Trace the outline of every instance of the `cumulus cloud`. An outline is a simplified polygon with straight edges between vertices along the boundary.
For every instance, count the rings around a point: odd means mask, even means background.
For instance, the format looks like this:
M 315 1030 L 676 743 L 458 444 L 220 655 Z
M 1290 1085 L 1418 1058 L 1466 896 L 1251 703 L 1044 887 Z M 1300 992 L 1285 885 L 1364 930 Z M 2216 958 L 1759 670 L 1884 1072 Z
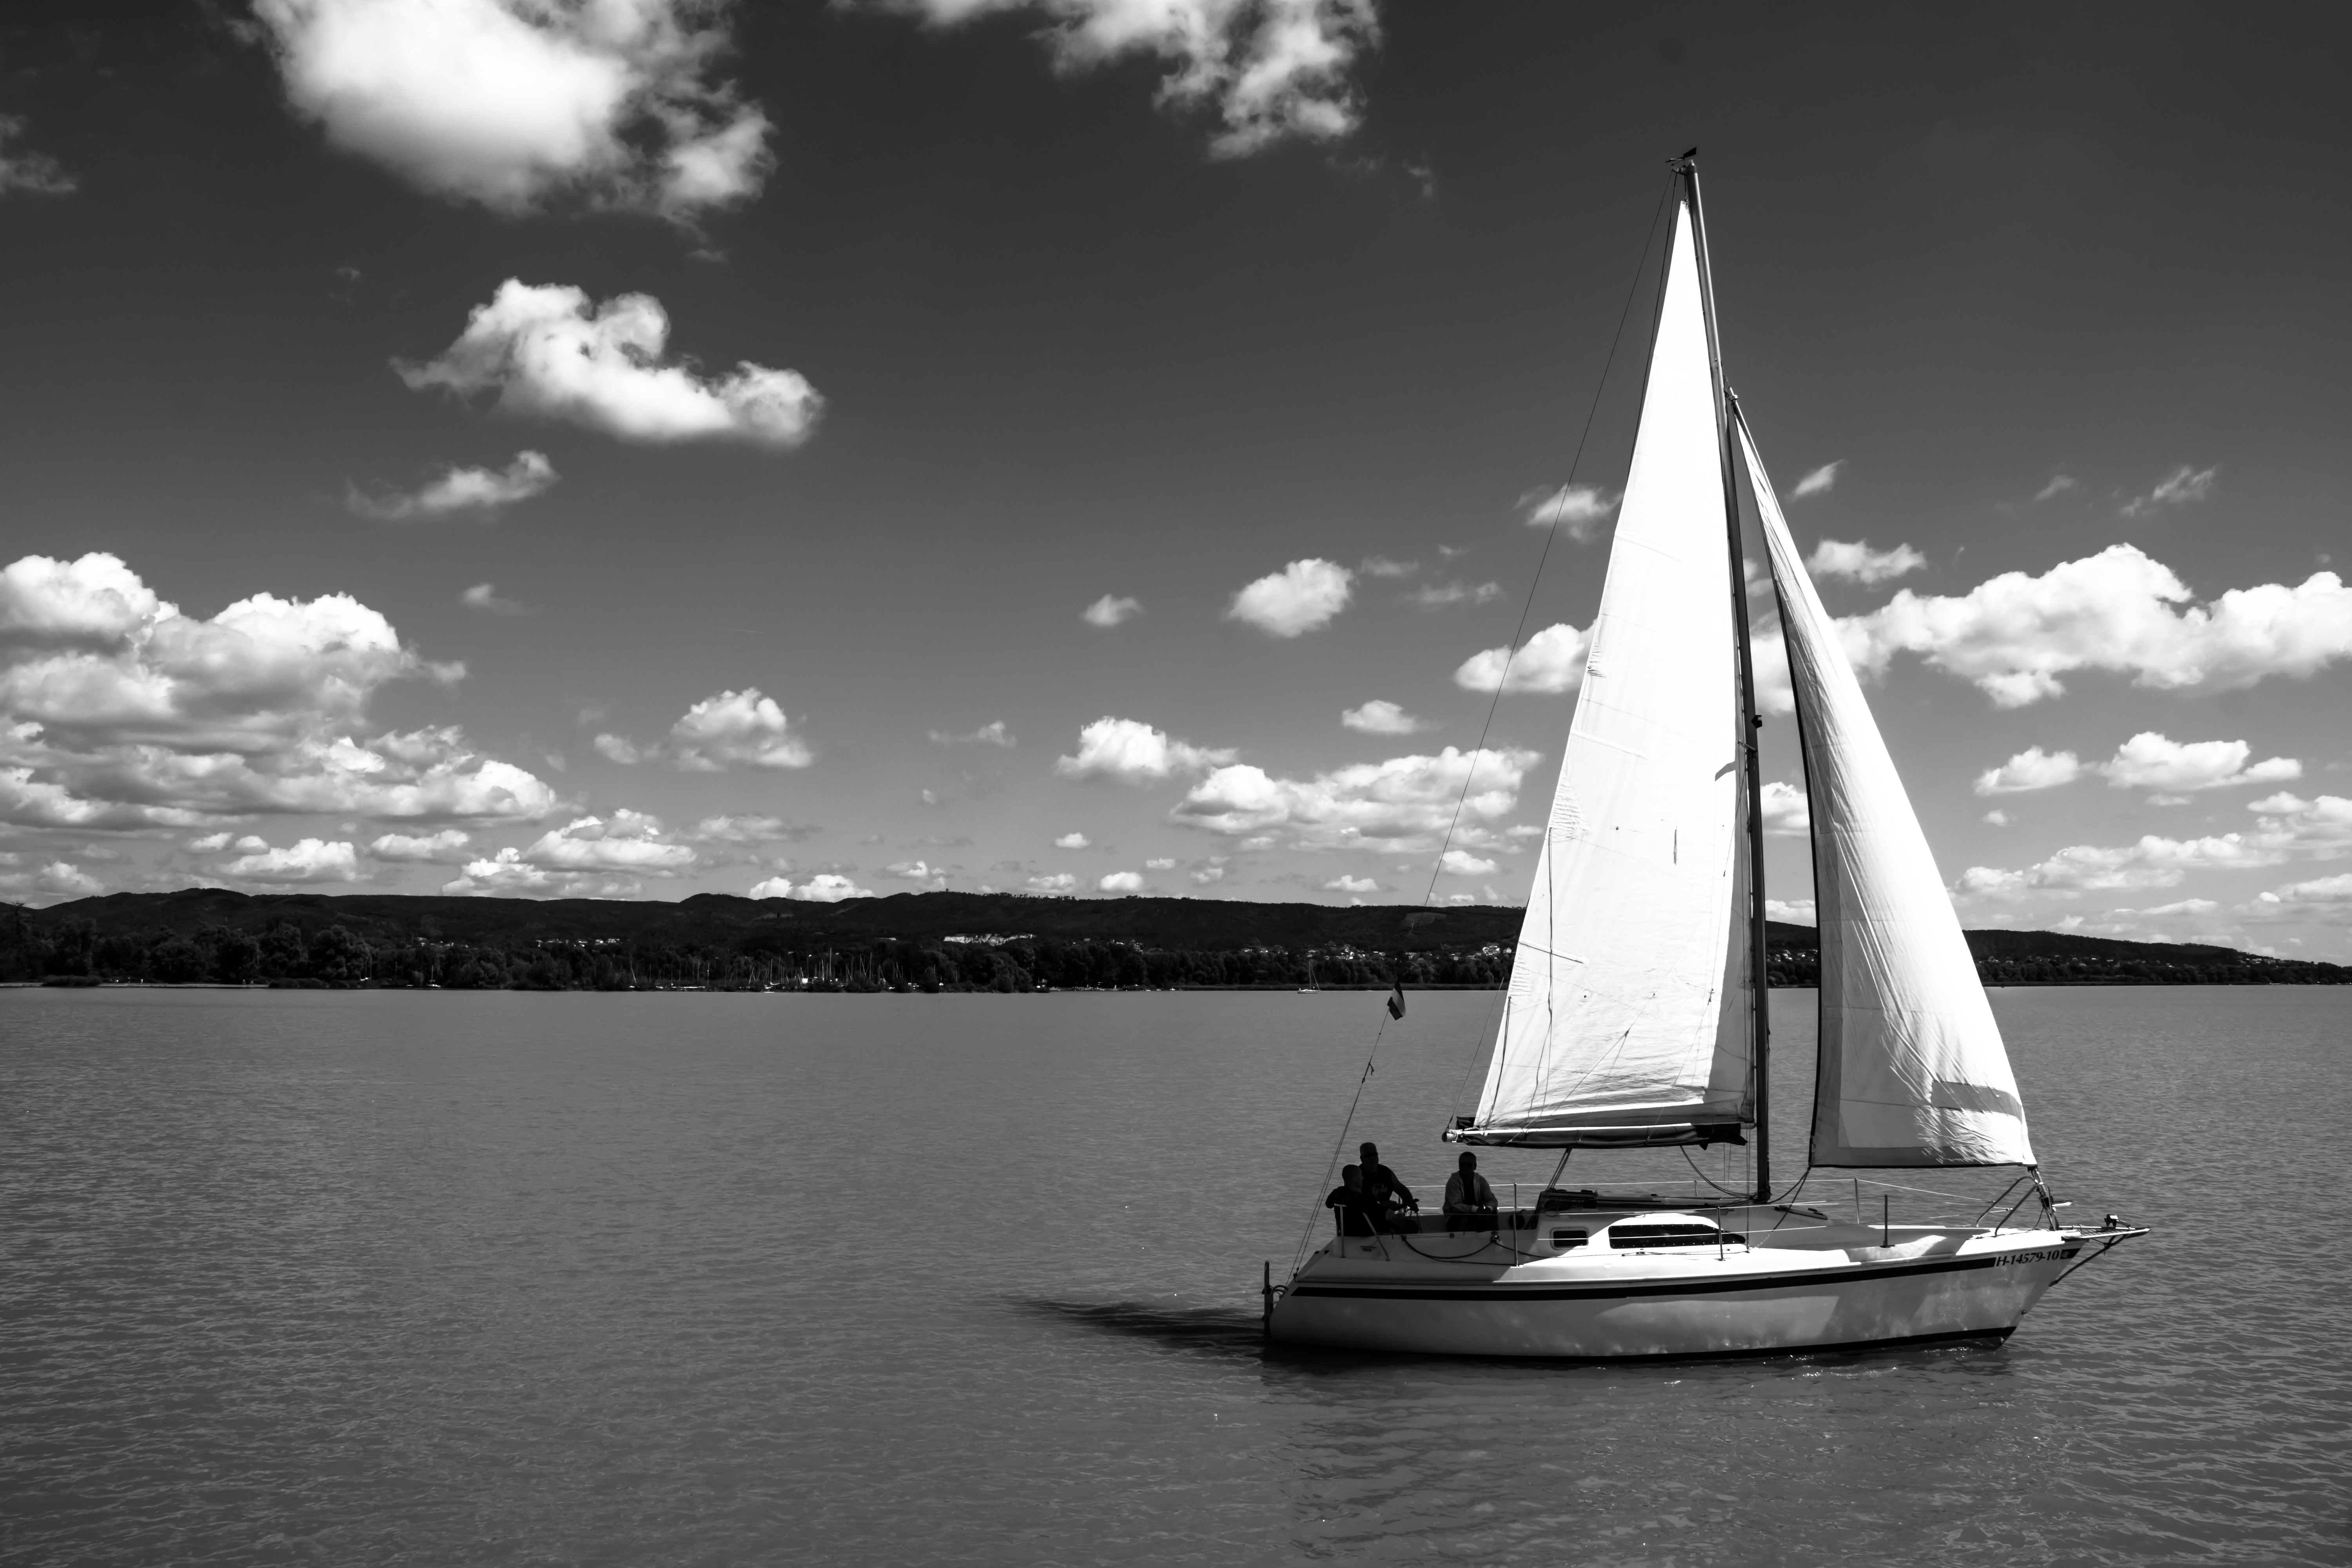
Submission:
M 2098 769 L 2115 788 L 2149 788 L 2166 794 L 2180 794 L 2242 785 L 2284 782 L 2301 777 L 2303 767 L 2297 759 L 2274 757 L 2249 765 L 2252 747 L 2242 740 L 2179 743 L 2156 731 L 2143 731 L 2120 745 L 2113 759 Z
M 673 878 L 697 868 L 700 858 L 693 846 L 667 832 L 657 817 L 623 807 L 607 816 L 585 816 L 547 832 L 527 847 L 500 848 L 494 856 L 465 861 L 461 877 L 444 886 L 445 894 L 555 891 L 573 896 L 600 896 L 628 885 L 605 879 L 614 876 Z
M 1381 891 L 1381 886 L 1374 878 L 1340 875 L 1320 885 L 1321 890 L 1343 892 L 1360 896 Z
M 289 105 L 340 147 L 382 164 L 419 188 L 512 215 L 571 192 L 595 205 L 653 211 L 680 220 L 755 195 L 772 165 L 767 117 L 709 72 L 727 45 L 726 5 L 688 0 L 609 0 L 567 5 L 534 0 L 256 0 L 254 11 L 268 30 Z
M 353 512 L 383 521 L 434 520 L 467 513 L 488 517 L 502 508 L 538 496 L 551 487 L 559 477 L 546 456 L 525 449 L 503 470 L 453 466 L 415 491 L 369 495 L 353 487 L 347 488 L 346 504 Z
M 2253 909 L 2246 912 L 2342 918 L 2352 913 L 2352 872 L 2284 885 L 2259 895 Z
M 1801 786 L 1780 781 L 1768 781 L 1760 786 L 1760 805 L 1764 831 L 1768 836 L 1796 837 L 1807 835 L 1811 830 L 1809 799 Z
M 1073 831 L 1056 837 L 1054 842 L 1055 847 L 1066 850 L 1082 850 L 1090 847 L 1090 841 L 1085 833 Z
M 1430 727 L 1425 721 L 1406 712 L 1397 703 L 1374 698 L 1355 708 L 1343 710 L 1340 722 L 1347 729 L 1365 733 L 1385 735 L 1406 735 L 1415 733 Z
M 1559 694 L 1574 690 L 1580 685 L 1591 644 L 1590 633 L 1562 622 L 1538 632 L 1514 655 L 1508 647 L 1489 648 L 1465 661 L 1454 674 L 1454 684 L 1463 689 L 1490 694 L 1502 683 L 1504 691 Z
M 946 746 L 967 745 L 987 745 L 1011 749 L 1016 742 L 1006 723 L 1001 720 L 983 724 L 971 731 L 960 733 L 937 731 L 929 731 L 929 738 L 932 744 Z
M 1301 849 L 1364 848 L 1384 853 L 1423 853 L 1438 847 L 1461 802 L 1455 841 L 1475 849 L 1501 842 L 1493 826 L 1515 809 L 1525 772 L 1540 759 L 1537 752 L 1509 748 L 1468 754 L 1450 746 L 1435 756 L 1415 755 L 1345 767 L 1302 780 L 1276 778 L 1252 764 L 1223 766 L 1197 784 L 1171 814 L 1178 824 L 1236 838 L 1284 840 Z
M 9 144 L 22 134 L 26 121 L 20 117 L 0 114 L 0 195 L 19 192 L 31 195 L 67 195 L 79 188 L 79 181 L 61 167 L 52 156 L 30 149 L 11 150 Z
M 461 602 L 466 607 L 486 614 L 507 616 L 530 615 L 530 608 L 522 603 L 499 595 L 492 584 L 486 582 L 469 586 L 461 595 Z
M 1766 911 L 1768 920 L 1800 925 L 1818 925 L 1816 900 L 1787 900 L 1767 898 Z
M 1865 541 L 1850 542 L 1823 539 L 1819 542 L 1806 564 L 1815 577 L 1843 577 L 1871 585 L 1926 568 L 1926 555 L 1906 542 L 1887 551 L 1874 551 Z
M 2079 489 L 2079 481 L 2071 476 L 2062 473 L 2053 477 L 2032 499 L 2033 505 L 2051 500 L 2060 495 Z
M 1557 527 L 1580 544 L 1591 542 L 1622 500 L 1622 493 L 1612 494 L 1597 487 L 1570 483 L 1557 488 L 1542 488 L 1522 494 L 1517 500 L 1524 521 L 1531 527 Z
M 797 901 L 829 903 L 877 896 L 873 891 L 856 885 L 851 878 L 838 873 L 815 873 L 805 882 L 796 886 L 787 878 L 779 876 L 758 882 L 750 889 L 748 896 L 755 900 L 783 899 Z
M 1069 872 L 1030 876 L 1026 880 L 1025 886 L 1033 892 L 1050 895 L 1065 895 L 1076 891 L 1076 877 Z
M 2006 763 L 1980 773 L 1972 787 L 1979 796 L 2032 792 L 2061 786 L 2074 782 L 2083 771 L 2079 758 L 2071 750 L 2048 754 L 2038 745 L 2012 756 Z
M 57 858 L 27 870 L 0 869 L 0 892 L 33 901 L 78 899 L 100 895 L 104 889 L 100 879 L 69 862 Z M 13 855 L 0 855 L 0 867 L 15 867 L 19 858 Z
M 1276 637 L 1293 638 L 1328 625 L 1351 600 L 1353 572 L 1319 557 L 1293 561 L 1281 571 L 1253 581 L 1236 594 L 1226 617 L 1245 622 Z
M 1411 576 L 1420 570 L 1419 562 L 1399 561 L 1374 554 L 1360 563 L 1359 571 L 1367 576 L 1381 579 L 1399 579 Z
M 532 286 L 509 278 L 488 303 L 473 309 L 466 330 L 439 357 L 421 363 L 394 362 L 402 379 L 413 389 L 441 387 L 458 396 L 489 395 L 508 413 L 564 421 L 626 440 L 660 444 L 698 440 L 729 440 L 781 449 L 797 446 L 809 437 L 823 408 L 823 398 L 801 374 L 741 362 L 731 374 L 708 378 L 687 362 L 664 363 L 670 324 L 660 301 L 646 294 L 623 294 L 593 307 L 583 289 L 562 285 Z
M 1161 781 L 1180 773 L 1198 773 L 1234 761 L 1234 751 L 1198 747 L 1137 721 L 1107 716 L 1083 726 L 1077 753 L 1058 758 L 1055 771 L 1069 779 L 1105 778 L 1135 785 Z
M 299 601 L 257 594 L 201 620 L 160 598 L 117 556 L 94 552 L 71 563 L 28 555 L 0 570 L 0 819 L 33 826 L 108 828 L 197 825 L 205 817 L 265 813 L 320 813 L 390 818 L 533 819 L 557 808 L 554 791 L 526 770 L 474 753 L 456 726 L 370 734 L 366 710 L 380 689 L 401 679 L 458 679 L 463 667 L 430 664 L 406 646 L 384 616 L 342 594 Z
M 2002 707 L 2019 707 L 2063 693 L 2061 675 L 2084 668 L 2129 675 L 2137 686 L 2173 690 L 2236 689 L 2278 675 L 2304 677 L 2352 654 L 2352 593 L 2334 572 L 2317 572 L 2295 588 L 2274 584 L 2228 591 L 2209 604 L 2199 604 L 2176 574 L 2130 544 L 2116 544 L 2091 557 L 2061 563 L 2039 576 L 2006 573 L 1959 596 L 1922 596 L 1903 589 L 1882 609 L 1840 622 L 1847 654 L 1857 669 L 1881 674 L 1897 651 L 1914 652 L 1927 663 L 1973 682 Z
M 882 874 L 891 879 L 921 884 L 931 890 L 944 890 L 948 885 L 948 873 L 944 868 L 934 866 L 922 858 L 887 865 Z
M 819 831 L 812 826 L 790 825 L 776 816 L 760 814 L 734 814 L 706 816 L 680 836 L 696 843 L 746 845 L 803 839 Z
M 1843 469 L 1847 464 L 1848 459 L 1838 459 L 1803 474 L 1796 482 L 1790 492 L 1791 499 L 1801 499 L 1832 489 Z
M 1082 611 L 1082 618 L 1093 626 L 1106 628 L 1117 626 L 1142 614 L 1144 606 L 1139 599 L 1106 594 Z
M 1131 870 L 1108 873 L 1097 880 L 1098 891 L 1109 893 L 1135 894 L 1145 890 L 1145 880 L 1139 873 Z
M 377 860 L 403 863 L 437 863 L 460 864 L 472 858 L 468 852 L 471 836 L 463 830 L 450 828 L 428 835 L 385 834 L 368 845 L 368 853 Z
M 2232 834 L 2184 840 L 2146 835 L 2133 845 L 2118 847 L 2068 846 L 2038 864 L 2020 871 L 1972 866 L 1959 879 L 1955 890 L 1965 897 L 2014 898 L 2035 890 L 2074 891 L 2174 887 L 2190 871 L 2237 869 L 2274 865 L 2287 858 L 2287 847 L 2261 835 Z
M 2186 505 L 2205 500 L 2211 494 L 2218 479 L 2218 467 L 2198 469 L 2184 464 L 2158 483 L 2148 494 L 2127 500 L 2120 509 L 2125 517 L 2137 517 L 2160 507 Z
M 1148 858 L 1144 863 L 1146 869 L 1162 871 L 1175 868 L 1177 862 L 1173 858 L 1161 857 Z
M 941 24 L 957 24 L 988 13 L 1038 13 L 1051 20 L 1043 36 L 1061 68 L 1076 72 L 1129 57 L 1154 58 L 1169 65 L 1159 95 L 1164 108 L 1213 110 L 1222 123 L 1210 146 L 1221 157 L 1244 156 L 1287 138 L 1324 142 L 1345 137 L 1360 122 L 1360 108 L 1349 75 L 1358 58 L 1380 41 L 1373 0 L 1156 0 L 1141 5 L 1130 0 L 885 0 Z
M 1453 582 L 1425 584 L 1404 595 L 1405 601 L 1423 609 L 1442 608 L 1458 605 L 1484 605 L 1503 597 L 1500 584 L 1491 582 L 1475 584 Z
M 1986 812 L 1981 819 L 1986 824 L 1997 826 L 2007 826 L 2011 821 L 2005 810 L 1995 809 Z
M 215 874 L 226 880 L 277 885 L 315 882 L 349 882 L 359 879 L 354 844 L 347 841 L 330 842 L 305 836 L 291 846 L 255 847 L 218 867 Z M 249 839 L 239 842 L 240 848 L 258 841 Z
M 1213 864 L 1197 869 L 1190 873 L 1190 879 L 1196 886 L 1208 886 L 1222 881 L 1226 874 L 1226 867 Z
M 1489 876 L 1498 869 L 1498 861 L 1479 857 L 1460 849 L 1448 849 L 1441 856 L 1440 869 L 1444 874 L 1463 876 Z
M 779 705 L 753 686 L 739 691 L 728 689 L 695 703 L 673 725 L 665 741 L 644 747 L 620 735 L 601 732 L 593 739 L 593 747 L 609 760 L 627 765 L 657 759 L 682 772 L 716 773 L 739 765 L 775 770 L 807 767 L 814 761 L 813 752 L 794 731 Z

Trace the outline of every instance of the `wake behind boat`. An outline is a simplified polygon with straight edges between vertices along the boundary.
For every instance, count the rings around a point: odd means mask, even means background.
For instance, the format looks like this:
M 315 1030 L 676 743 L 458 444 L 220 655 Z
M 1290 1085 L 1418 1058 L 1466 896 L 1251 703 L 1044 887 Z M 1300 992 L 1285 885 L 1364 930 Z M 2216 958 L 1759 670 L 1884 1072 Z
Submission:
M 2109 1218 L 2096 1229 L 2065 1226 L 2041 1173 L 2007 1054 L 1923 832 L 1787 526 L 1744 416 L 1723 377 L 1696 165 L 1675 161 L 1675 200 L 1643 410 L 1588 659 L 1478 1108 L 1444 1131 L 1450 1143 L 1561 1151 L 1550 1184 L 1487 1215 L 1383 1215 L 1363 1235 L 1338 1234 L 1267 1289 L 1267 1333 L 1279 1342 L 1384 1351 L 1586 1358 L 1745 1354 L 2007 1336 L 2052 1284 L 2139 1229 Z M 1769 1032 L 1759 717 L 1741 542 L 1743 479 L 1769 565 L 1789 658 L 1809 799 L 1821 952 L 1819 1061 L 1807 1175 L 1816 1168 L 2021 1167 L 2009 1213 L 1948 1226 L 1869 1224 L 1774 1194 L 1767 1119 Z M 1575 1149 L 1748 1146 L 1753 1190 L 1691 1202 L 1559 1186 Z

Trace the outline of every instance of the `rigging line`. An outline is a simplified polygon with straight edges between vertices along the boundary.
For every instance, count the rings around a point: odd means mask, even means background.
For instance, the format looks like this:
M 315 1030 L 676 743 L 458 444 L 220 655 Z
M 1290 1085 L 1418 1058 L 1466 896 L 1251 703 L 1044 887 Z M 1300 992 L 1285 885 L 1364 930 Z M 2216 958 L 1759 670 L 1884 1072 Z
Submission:
M 1457 830 L 1462 811 L 1507 680 L 1511 664 L 1518 651 L 1544 567 L 1560 528 L 1556 519 L 1546 537 L 1490 705 L 1446 834 L 1423 900 L 1424 909 L 1433 898 L 1435 883 L 1444 868 L 1444 857 Z M 1651 226 L 1596 388 L 1571 462 L 1566 484 L 1572 484 L 1580 466 L 1631 310 L 1648 271 L 1650 248 L 1675 184 L 1671 177 L 1657 202 Z
M 1385 1033 L 1386 1020 L 1385 1016 L 1378 1029 L 1355 1092 L 1339 1134 L 1331 1158 L 1328 1164 L 1322 1190 L 1328 1193 L 1344 1152 L 1344 1146 L 1365 1087 L 1373 1072 L 1378 1050 Z M 1305 1259 L 1310 1245 L 1321 1200 L 1316 1200 L 1316 1206 L 1310 1208 L 1292 1265 L 1292 1277 L 1296 1277 Z

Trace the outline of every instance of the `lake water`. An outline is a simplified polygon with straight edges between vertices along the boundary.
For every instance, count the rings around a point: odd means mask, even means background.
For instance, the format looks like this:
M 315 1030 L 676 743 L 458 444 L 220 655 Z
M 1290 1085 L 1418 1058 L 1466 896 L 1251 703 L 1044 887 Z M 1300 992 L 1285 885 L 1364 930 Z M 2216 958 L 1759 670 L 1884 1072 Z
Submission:
M 1587 1564 L 2330 1563 L 2352 1561 L 2347 1525 L 2352 1264 L 2340 1245 L 2342 1140 L 2352 1127 L 2352 989 L 1997 990 L 2044 1166 L 2083 1218 L 2111 1210 L 2158 1228 L 2062 1284 L 2005 1346 L 1618 1368 L 1269 1352 L 1255 1334 L 1260 1262 L 1293 1255 L 1381 1010 L 1370 994 L 883 996 L 4 991 L 0 1008 L 0 1560 L 34 1563 L 1246 1563 L 1308 1559 Z M 1492 994 L 1422 994 L 1387 1036 L 1357 1124 L 1416 1185 L 1450 1163 L 1435 1136 L 1481 1047 Z M 1813 995 L 1775 994 L 1784 1173 L 1801 1167 Z M 1691 1180 L 1679 1155 L 1578 1156 L 1575 1183 Z M 1490 1175 L 1540 1181 L 1548 1159 L 1493 1152 Z M 1990 1195 L 1979 1173 L 1924 1173 L 1914 1185 Z M 1897 1193 L 1896 1223 L 1940 1200 Z

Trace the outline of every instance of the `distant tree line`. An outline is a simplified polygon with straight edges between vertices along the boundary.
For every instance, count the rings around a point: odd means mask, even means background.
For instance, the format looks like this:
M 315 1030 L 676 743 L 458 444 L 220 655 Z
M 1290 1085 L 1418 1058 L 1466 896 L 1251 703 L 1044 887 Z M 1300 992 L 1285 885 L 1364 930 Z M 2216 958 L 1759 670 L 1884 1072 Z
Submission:
M 255 932 L 207 924 L 192 932 L 100 931 L 89 921 L 36 927 L 18 918 L 0 925 L 0 981 L 91 984 L 131 982 L 327 987 L 566 990 L 677 989 L 942 992 L 1215 988 L 1497 987 L 1507 983 L 1512 954 L 1508 944 L 1380 953 L 1346 946 L 1170 949 L 1115 939 L 1019 938 L 986 941 L 882 938 L 802 941 L 765 931 L 710 943 L 617 938 L 462 942 L 416 935 L 364 935 L 337 922 L 308 932 L 287 921 Z M 2273 984 L 2352 983 L 2352 968 L 2208 949 L 2174 956 L 1984 956 L 1976 964 L 1985 984 Z M 1818 949 L 1777 942 L 1767 952 L 1769 984 L 1810 988 L 1819 982 Z
M 212 924 L 189 934 L 100 932 L 86 922 L 45 931 L 18 921 L 0 937 L 0 980 L 77 983 L 137 982 L 321 987 L 572 990 L 678 989 L 942 992 L 1391 985 L 1493 988 L 1507 978 L 1510 952 L 1497 945 L 1465 952 L 1368 953 L 1350 949 L 1164 950 L 1116 940 L 1018 939 L 993 943 L 889 939 L 800 945 L 763 933 L 730 945 L 605 940 L 469 943 L 408 936 L 364 936 L 337 923 L 307 934 L 291 922 L 279 922 L 255 935 Z

